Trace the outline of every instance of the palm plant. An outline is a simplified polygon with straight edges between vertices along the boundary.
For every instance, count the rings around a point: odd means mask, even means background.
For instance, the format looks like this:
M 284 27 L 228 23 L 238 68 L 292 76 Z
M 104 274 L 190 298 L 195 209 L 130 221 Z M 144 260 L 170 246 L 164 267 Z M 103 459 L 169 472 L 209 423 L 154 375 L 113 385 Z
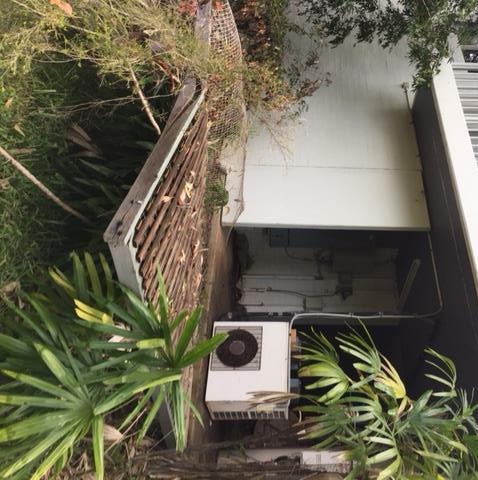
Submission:
M 456 371 L 453 362 L 448 358 L 430 349 L 425 350 L 428 356 L 427 363 L 437 371 L 426 375 L 441 387 L 436 391 L 428 390 L 415 401 L 410 398 L 398 373 L 389 360 L 378 351 L 366 329 L 362 334 L 355 330 L 337 336 L 338 348 L 352 359 L 354 375 L 349 375 L 339 364 L 340 358 L 337 350 L 323 335 L 313 332 L 307 336 L 300 359 L 307 363 L 298 371 L 301 377 L 315 379 L 306 388 L 311 393 L 305 396 L 311 403 L 299 409 L 306 415 L 301 433 L 302 438 L 314 441 L 317 448 L 336 446 L 345 449 L 347 458 L 353 461 L 354 466 L 347 478 L 351 480 L 362 474 L 368 474 L 367 478 L 388 479 L 458 479 L 475 478 L 478 467 L 478 425 L 474 417 L 477 406 L 470 403 L 465 392 L 456 390 Z
M 225 339 L 223 335 L 189 346 L 201 314 L 200 308 L 191 313 L 183 312 L 170 320 L 164 289 L 160 295 L 160 309 L 145 305 L 129 290 L 114 283 L 106 260 L 100 256 L 100 269 L 88 253 L 82 261 L 78 255 L 72 254 L 73 271 L 72 279 L 57 269 L 50 269 L 51 281 L 36 294 L 26 298 L 29 308 L 22 310 L 9 303 L 19 319 L 4 318 L 5 333 L 0 334 L 0 374 L 5 380 L 0 388 L 0 478 L 23 479 L 39 479 L 52 469 L 58 471 L 68 462 L 74 448 L 86 437 L 91 437 L 97 479 L 104 478 L 103 451 L 103 432 L 105 421 L 116 421 L 118 415 L 112 413 L 131 403 L 131 411 L 119 426 L 120 430 L 132 422 L 150 405 L 149 411 L 139 433 L 140 439 L 145 435 L 163 401 L 170 405 L 178 447 L 184 447 L 184 425 L 178 415 L 183 413 L 187 397 L 180 388 L 181 370 L 209 353 Z M 183 328 L 176 341 L 172 341 L 172 332 Z

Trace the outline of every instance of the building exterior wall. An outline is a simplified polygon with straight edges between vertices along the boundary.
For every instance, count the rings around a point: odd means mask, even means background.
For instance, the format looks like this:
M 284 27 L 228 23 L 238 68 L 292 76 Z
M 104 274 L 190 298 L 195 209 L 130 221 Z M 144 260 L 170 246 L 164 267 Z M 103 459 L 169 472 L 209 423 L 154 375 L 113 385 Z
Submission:
M 376 43 L 354 45 L 352 40 L 348 40 L 336 49 L 324 44 L 319 55 L 319 76 L 323 81 L 318 90 L 306 100 L 308 108 L 296 118 L 276 123 L 277 117 L 260 118 L 252 126 L 246 149 L 246 162 L 244 178 L 244 210 L 237 221 L 238 226 L 259 226 L 297 228 L 427 230 L 429 226 L 417 148 L 409 105 L 409 93 L 403 85 L 411 81 L 411 72 L 406 55 L 406 45 L 400 44 L 390 52 L 383 49 Z M 291 51 L 310 51 L 310 40 L 293 34 Z M 229 224 L 227 211 L 222 219 Z M 231 194 L 231 205 L 236 201 Z
M 431 342 L 432 346 L 442 353 L 451 357 L 456 363 L 460 385 L 470 390 L 478 385 L 478 372 L 475 367 L 478 356 L 478 300 L 461 218 L 452 181 L 433 96 L 431 90 L 420 90 L 416 96 L 413 111 L 418 141 L 423 167 L 423 173 L 431 224 L 431 237 L 436 261 L 437 273 L 443 300 L 443 309 L 439 316 Z

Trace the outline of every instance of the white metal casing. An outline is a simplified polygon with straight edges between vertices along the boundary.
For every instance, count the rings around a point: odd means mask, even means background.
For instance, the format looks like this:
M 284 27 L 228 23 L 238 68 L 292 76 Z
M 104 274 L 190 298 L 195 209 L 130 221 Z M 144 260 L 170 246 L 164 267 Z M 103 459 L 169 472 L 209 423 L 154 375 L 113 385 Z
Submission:
M 219 361 L 213 352 L 210 358 L 205 400 L 212 418 L 216 420 L 254 419 L 265 418 L 273 419 L 288 418 L 289 401 L 278 405 L 267 403 L 256 406 L 251 401 L 251 393 L 260 391 L 289 392 L 290 358 L 289 324 L 285 322 L 276 322 L 232 321 L 230 322 L 215 322 L 213 331 L 222 330 L 230 326 L 230 330 L 239 329 L 251 330 L 258 327 L 262 329 L 262 339 L 258 351 L 260 358 L 259 367 L 255 370 L 247 369 L 247 366 L 236 368 L 213 369 L 213 362 Z

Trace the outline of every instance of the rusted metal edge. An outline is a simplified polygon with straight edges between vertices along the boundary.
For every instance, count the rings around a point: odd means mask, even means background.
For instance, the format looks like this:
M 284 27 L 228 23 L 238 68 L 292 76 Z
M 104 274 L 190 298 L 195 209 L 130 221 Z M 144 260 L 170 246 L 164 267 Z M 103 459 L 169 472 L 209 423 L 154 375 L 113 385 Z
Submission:
M 127 243 L 133 234 L 135 226 L 142 214 L 164 173 L 173 155 L 194 117 L 205 96 L 202 90 L 195 99 L 197 88 L 196 80 L 192 79 L 186 82 L 177 99 L 163 132 L 131 188 L 107 228 L 103 236 L 104 241 L 113 246 Z

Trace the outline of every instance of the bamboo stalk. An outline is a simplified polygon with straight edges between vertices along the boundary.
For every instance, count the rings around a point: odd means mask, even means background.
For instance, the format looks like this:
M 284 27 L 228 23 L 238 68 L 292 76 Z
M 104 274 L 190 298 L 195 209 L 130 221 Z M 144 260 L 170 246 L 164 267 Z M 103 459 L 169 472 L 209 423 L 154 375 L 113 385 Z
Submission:
M 0 154 L 17 170 L 32 183 L 47 197 L 64 210 L 77 218 L 87 225 L 92 225 L 92 222 L 74 208 L 64 202 L 57 196 L 37 178 L 25 167 L 12 156 L 3 148 L 0 145 Z

